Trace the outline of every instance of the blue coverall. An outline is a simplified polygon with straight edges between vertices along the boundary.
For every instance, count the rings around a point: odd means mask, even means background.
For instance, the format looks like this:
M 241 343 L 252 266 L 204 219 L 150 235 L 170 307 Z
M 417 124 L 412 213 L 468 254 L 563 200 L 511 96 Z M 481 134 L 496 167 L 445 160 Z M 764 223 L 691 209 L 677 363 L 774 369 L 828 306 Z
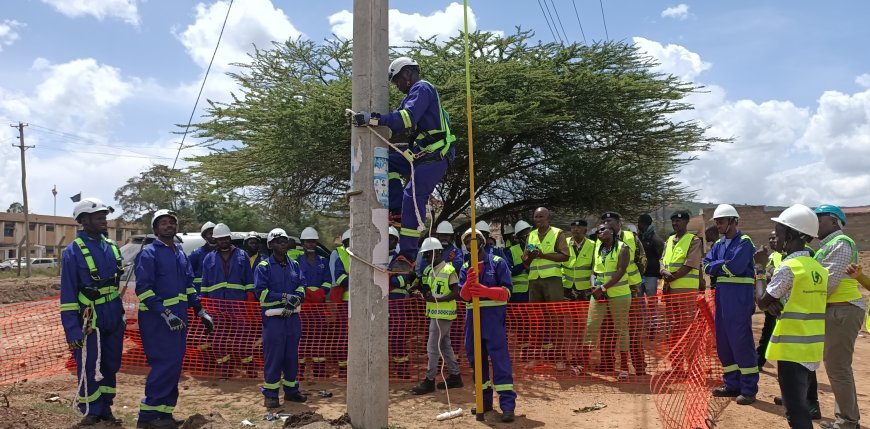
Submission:
M 414 175 L 403 188 L 402 177 L 411 175 L 410 162 L 400 153 L 393 150 L 388 154 L 389 208 L 391 214 L 401 210 L 401 223 L 399 249 L 410 260 L 416 259 L 420 234 L 417 230 L 418 222 L 414 205 L 414 190 L 416 194 L 417 209 L 424 222 L 426 218 L 426 205 L 435 187 L 443 178 L 446 173 L 449 162 L 455 155 L 455 148 L 451 145 L 447 154 L 442 157 L 440 149 L 414 160 Z M 394 134 L 407 130 L 412 137 L 424 131 L 428 133 L 442 129 L 441 116 L 438 93 L 433 85 L 422 80 L 413 84 L 397 110 L 380 116 L 380 124 L 389 127 Z M 423 150 L 416 141 L 411 143 L 410 151 L 415 155 Z M 420 141 L 424 145 L 433 144 L 425 139 Z
M 194 277 L 194 286 L 198 292 L 200 287 L 202 279 L 202 265 L 205 257 L 208 253 L 214 251 L 208 245 L 204 245 L 193 250 L 188 257 Z
M 755 396 L 758 390 L 759 371 L 751 318 L 755 310 L 754 291 L 754 270 L 753 259 L 755 248 L 749 236 L 737 229 L 737 234 L 726 247 L 724 238 L 720 238 L 714 245 L 703 260 L 704 273 L 717 278 L 717 286 L 715 296 L 715 326 L 718 354 L 723 367 L 723 379 L 725 387 L 728 391 L 737 392 L 745 396 Z
M 138 317 L 138 321 L 143 347 L 150 370 L 145 383 L 145 397 L 140 404 L 139 421 L 144 422 L 160 419 L 170 419 L 178 398 L 178 384 L 182 370 L 182 364 L 186 348 L 187 327 L 175 332 L 171 331 L 162 314 L 168 309 L 188 326 L 188 308 L 193 308 L 195 313 L 201 308 L 198 294 L 193 285 L 193 274 L 189 261 L 180 244 L 176 243 L 170 248 L 160 240 L 156 240 L 144 247 L 137 256 L 135 265 L 136 283 L 136 292 L 140 303 Z
M 230 376 L 235 363 L 248 364 L 253 361 L 253 345 L 258 335 L 246 329 L 249 325 L 244 318 L 244 304 L 215 301 L 205 301 L 208 311 L 215 321 L 214 342 L 204 338 L 202 355 L 206 358 L 206 363 L 218 366 L 222 375 Z M 224 262 L 221 251 L 208 252 L 202 262 L 202 282 L 200 286 L 200 295 L 208 299 L 246 302 L 248 293 L 253 291 L 253 273 L 249 266 L 249 260 L 247 252 L 232 245 L 229 258 Z
M 123 318 L 124 310 L 118 294 L 118 286 L 115 279 L 116 273 L 121 264 L 120 253 L 116 257 L 114 244 L 104 237 L 100 240 L 91 239 L 85 232 L 80 232 L 77 237 L 83 241 L 86 251 L 91 258 L 96 269 L 95 275 L 98 280 L 108 280 L 102 282 L 102 286 L 93 278 L 83 253 L 78 243 L 73 242 L 63 250 L 60 295 L 61 321 L 64 329 L 67 342 L 79 341 L 84 339 L 83 313 L 88 306 L 92 308 L 92 317 L 96 327 L 100 332 L 100 370 L 104 378 L 100 382 L 95 381 L 96 360 L 98 353 L 96 331 L 87 336 L 87 360 L 84 364 L 87 381 L 87 390 L 79 390 L 79 409 L 84 413 L 87 404 L 89 415 L 108 416 L 112 414 L 111 409 L 116 391 L 116 373 L 120 370 L 123 338 L 126 324 Z M 80 293 L 81 288 L 89 286 L 99 287 L 102 296 L 95 301 L 91 301 Z M 82 350 L 74 350 L 78 378 L 83 368 Z
M 388 311 L 389 352 L 392 363 L 392 373 L 397 375 L 401 378 L 407 378 L 410 374 L 408 368 L 410 357 L 408 347 L 409 331 L 407 315 L 408 311 L 406 299 L 410 297 L 411 275 L 407 274 L 390 274 L 389 278 Z M 390 253 L 390 268 L 399 255 L 395 250 Z
M 303 300 L 306 281 L 297 261 L 287 258 L 283 266 L 276 261 L 273 255 L 262 262 L 256 267 L 254 279 L 255 293 L 260 302 L 263 328 L 264 380 L 262 391 L 265 397 L 278 399 L 278 390 L 282 385 L 286 395 L 300 392 L 297 377 L 299 360 L 298 352 L 301 335 L 301 324 L 298 311 L 287 317 L 265 315 L 266 310 L 274 308 L 284 308 L 286 302 L 281 295 L 285 293 L 295 295 Z
M 493 398 L 493 387 L 499 395 L 499 405 L 503 412 L 515 409 L 516 393 L 513 388 L 512 367 L 507 345 L 506 326 L 507 303 L 497 303 L 486 298 L 480 298 L 481 344 L 483 395 L 484 408 L 492 408 Z M 482 267 L 478 274 L 478 280 L 481 285 L 489 287 L 502 286 L 512 291 L 512 281 L 509 267 L 505 260 L 486 252 L 481 258 Z M 474 339 L 472 305 L 466 304 L 465 347 L 467 357 L 472 368 L 475 366 L 474 355 Z M 467 275 L 469 264 L 465 262 L 459 275 L 459 285 L 464 285 Z M 492 367 L 492 379 L 489 370 L 490 360 Z
M 327 341 L 325 320 L 327 315 L 324 303 L 332 282 L 327 260 L 316 254 L 313 262 L 308 259 L 305 254 L 296 259 L 306 281 L 305 288 L 305 303 L 314 305 L 304 307 L 305 314 L 301 319 L 304 340 L 301 345 L 300 360 L 300 380 L 304 375 L 304 366 L 308 357 L 314 365 L 314 377 L 325 377 L 326 347 Z

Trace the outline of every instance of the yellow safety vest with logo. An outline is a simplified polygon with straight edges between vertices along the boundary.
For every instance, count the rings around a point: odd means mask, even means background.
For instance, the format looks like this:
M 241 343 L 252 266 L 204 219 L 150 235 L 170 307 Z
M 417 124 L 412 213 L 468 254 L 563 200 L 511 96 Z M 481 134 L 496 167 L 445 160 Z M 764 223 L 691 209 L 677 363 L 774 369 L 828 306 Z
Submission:
M 594 271 L 597 283 L 605 284 L 615 275 L 617 271 L 619 255 L 626 244 L 620 241 L 615 241 L 614 246 L 608 254 L 602 257 L 598 250 L 595 255 Z M 620 297 L 630 295 L 631 291 L 629 285 L 628 275 L 624 274 L 618 282 L 606 290 L 607 297 L 612 298 Z M 600 240 L 599 245 L 595 248 L 600 250 Z
M 336 248 L 337 252 L 346 274 L 336 279 L 336 284 L 342 282 L 349 274 L 349 270 L 350 258 L 349 254 L 344 246 L 341 245 Z M 343 293 L 342 298 L 343 301 L 349 301 L 349 291 L 345 290 Z
M 522 273 L 511 277 L 512 278 L 513 292 L 516 293 L 527 293 L 529 288 L 529 274 L 523 271 Z M 514 265 L 521 264 L 522 260 L 523 248 L 519 243 L 514 245 L 510 246 L 511 257 Z
M 808 256 L 801 256 L 783 261 L 782 265 L 789 267 L 794 275 L 793 288 L 774 329 L 766 354 L 766 359 L 794 362 L 818 362 L 822 360 L 824 348 L 828 272 L 819 262 Z
M 534 280 L 540 278 L 559 277 L 560 279 L 562 275 L 561 268 L 561 264 L 544 258 L 536 258 L 530 263 L 528 280 Z M 561 230 L 551 226 L 544 237 L 543 241 L 539 239 L 538 229 L 533 230 L 529 235 L 528 244 L 537 247 L 544 254 L 550 254 L 555 253 L 556 242 Z
M 833 294 L 827 297 L 827 303 L 835 303 L 848 302 L 861 299 L 862 295 L 859 289 L 857 280 L 847 276 L 843 276 Z M 850 263 L 854 264 L 858 264 L 858 258 L 857 247 L 855 243 L 850 237 L 841 234 L 837 236 L 818 250 L 815 255 L 815 260 L 822 261 L 828 256 L 838 242 L 845 241 L 850 247 L 852 252 L 851 256 Z
M 588 238 L 584 240 L 579 252 L 575 251 L 574 241 L 573 237 L 568 237 L 567 240 L 569 251 L 569 260 L 562 264 L 563 287 L 567 289 L 586 290 L 591 289 L 591 278 L 595 252 L 595 246 Z
M 450 262 L 445 262 L 443 267 L 439 273 L 433 276 L 433 266 L 427 266 L 423 273 L 422 283 L 429 287 L 432 294 L 439 302 L 426 302 L 426 316 L 433 319 L 456 320 L 457 305 L 456 300 L 442 301 L 440 299 L 450 294 L 450 287 L 449 280 L 450 276 L 456 272 L 454 267 Z
M 670 272 L 675 272 L 681 268 L 684 264 L 692 241 L 696 236 L 690 233 L 686 233 L 674 244 L 675 235 L 671 235 L 667 241 L 662 260 L 666 270 Z M 699 289 L 700 275 L 699 269 L 693 267 L 686 275 L 669 283 L 672 289 Z

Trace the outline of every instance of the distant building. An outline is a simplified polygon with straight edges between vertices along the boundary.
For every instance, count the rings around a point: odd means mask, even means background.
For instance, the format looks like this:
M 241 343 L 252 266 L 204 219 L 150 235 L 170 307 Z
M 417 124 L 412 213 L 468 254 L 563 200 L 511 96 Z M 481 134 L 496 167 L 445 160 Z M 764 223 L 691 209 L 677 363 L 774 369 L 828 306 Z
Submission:
M 80 225 L 70 217 L 30 214 L 29 222 L 30 257 L 48 257 L 59 258 L 61 252 L 75 237 Z M 25 226 L 23 213 L 12 213 L 0 212 L 0 224 L 4 230 L 0 238 L 0 260 L 19 258 L 19 245 L 23 254 L 24 250 L 24 238 Z M 122 246 L 134 236 L 141 229 L 136 225 L 117 220 L 108 220 L 108 237 Z

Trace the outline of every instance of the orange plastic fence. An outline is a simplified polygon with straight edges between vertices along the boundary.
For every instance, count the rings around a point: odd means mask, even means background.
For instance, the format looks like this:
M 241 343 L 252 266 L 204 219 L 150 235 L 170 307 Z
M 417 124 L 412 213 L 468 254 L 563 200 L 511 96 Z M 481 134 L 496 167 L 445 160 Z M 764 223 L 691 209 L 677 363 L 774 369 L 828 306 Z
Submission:
M 508 307 L 506 327 L 515 378 L 574 379 L 601 386 L 629 383 L 647 385 L 656 396 L 656 404 L 666 428 L 700 428 L 710 413 L 709 387 L 720 380 L 721 370 L 716 355 L 711 312 L 712 296 L 687 293 L 610 302 L 567 301 L 558 303 L 512 304 Z M 214 318 L 217 328 L 211 335 L 206 335 L 200 323 L 191 317 L 184 368 L 190 375 L 198 377 L 234 377 L 262 379 L 261 315 L 257 303 L 203 299 L 205 307 Z M 0 385 L 24 379 L 70 370 L 74 365 L 67 350 L 59 318 L 57 298 L 0 306 Z M 346 375 L 347 343 L 347 304 L 303 304 L 301 315 L 303 332 L 299 355 L 304 361 L 301 380 L 343 380 Z M 426 348 L 429 323 L 425 316 L 425 302 L 416 298 L 390 301 L 389 345 L 391 381 L 416 381 L 424 375 L 427 362 Z M 128 320 L 121 371 L 144 372 L 148 370 L 138 330 L 135 297 L 129 290 L 125 298 Z M 461 305 L 450 333 L 453 347 L 464 372 L 470 373 L 464 345 L 464 312 Z

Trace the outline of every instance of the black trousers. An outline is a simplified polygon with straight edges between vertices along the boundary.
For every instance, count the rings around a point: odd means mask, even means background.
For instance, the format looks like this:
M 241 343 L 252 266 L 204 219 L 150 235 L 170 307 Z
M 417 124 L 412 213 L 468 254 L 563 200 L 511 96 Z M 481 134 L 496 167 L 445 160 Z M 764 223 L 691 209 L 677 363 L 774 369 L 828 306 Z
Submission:
M 795 429 L 813 429 L 812 419 L 809 410 L 809 404 L 807 397 L 810 388 L 811 378 L 815 381 L 815 372 L 809 370 L 801 364 L 794 362 L 778 361 L 778 378 L 785 414 L 790 428 Z
M 765 353 L 775 327 L 776 325 L 777 317 L 765 312 L 765 316 L 763 328 L 762 328 L 757 349 L 758 359 L 758 364 L 759 370 L 766 362 Z

